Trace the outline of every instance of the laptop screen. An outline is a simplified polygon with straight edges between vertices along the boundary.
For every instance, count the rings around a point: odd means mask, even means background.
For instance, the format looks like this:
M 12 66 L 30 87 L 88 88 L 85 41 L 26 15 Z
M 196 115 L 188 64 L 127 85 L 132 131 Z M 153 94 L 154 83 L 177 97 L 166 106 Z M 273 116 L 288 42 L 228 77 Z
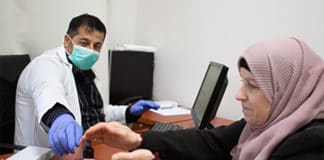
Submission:
M 228 67 L 222 64 L 214 62 L 210 62 L 201 85 L 193 106 L 191 110 L 191 115 L 192 113 L 193 120 L 197 128 L 202 129 L 206 128 L 210 128 L 212 127 L 210 123 L 210 122 L 215 116 L 224 93 L 228 83 L 227 75 Z

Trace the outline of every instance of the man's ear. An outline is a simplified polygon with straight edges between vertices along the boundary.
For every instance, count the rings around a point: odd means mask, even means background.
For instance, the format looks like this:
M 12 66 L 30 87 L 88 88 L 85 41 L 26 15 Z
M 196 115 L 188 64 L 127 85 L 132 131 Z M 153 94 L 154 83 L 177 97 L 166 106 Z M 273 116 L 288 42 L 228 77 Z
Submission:
M 69 35 L 65 35 L 64 38 L 64 43 L 63 44 L 65 49 L 67 50 L 68 54 L 72 53 L 72 43 L 69 37 L 67 36 Z
M 69 38 L 66 34 L 64 37 L 64 47 L 67 48 L 68 48 L 69 44 L 68 46 L 69 42 Z

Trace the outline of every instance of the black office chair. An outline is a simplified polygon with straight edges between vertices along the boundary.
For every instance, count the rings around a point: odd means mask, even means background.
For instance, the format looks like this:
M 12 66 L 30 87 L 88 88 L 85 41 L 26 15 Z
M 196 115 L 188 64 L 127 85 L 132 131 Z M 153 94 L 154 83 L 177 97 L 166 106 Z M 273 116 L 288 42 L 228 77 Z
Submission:
M 28 54 L 21 55 L 0 55 L 0 154 L 10 153 L 14 151 L 13 150 L 14 139 L 15 114 L 15 99 L 16 89 L 18 78 L 20 74 L 25 67 L 30 61 L 30 58 Z

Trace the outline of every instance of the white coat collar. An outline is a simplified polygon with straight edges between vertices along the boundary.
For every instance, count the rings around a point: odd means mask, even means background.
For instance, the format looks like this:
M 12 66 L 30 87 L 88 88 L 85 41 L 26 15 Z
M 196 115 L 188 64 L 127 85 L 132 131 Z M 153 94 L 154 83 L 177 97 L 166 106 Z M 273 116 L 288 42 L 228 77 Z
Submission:
M 60 62 L 64 64 L 72 69 L 72 64 L 68 62 L 67 56 L 66 55 L 66 51 L 63 45 L 59 47 L 58 46 L 57 53 L 58 57 Z

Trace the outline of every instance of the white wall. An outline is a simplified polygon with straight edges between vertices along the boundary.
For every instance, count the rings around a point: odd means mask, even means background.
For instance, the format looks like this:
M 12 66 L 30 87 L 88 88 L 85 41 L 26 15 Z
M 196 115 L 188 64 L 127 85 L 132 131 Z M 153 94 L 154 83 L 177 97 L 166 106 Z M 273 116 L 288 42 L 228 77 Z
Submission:
M 109 5 L 108 11 L 109 19 L 108 17 L 107 35 L 107 39 L 109 46 L 109 48 L 113 49 L 117 44 L 122 43 L 130 43 L 130 44 L 134 43 L 135 35 L 136 24 L 137 8 L 137 0 L 108 0 L 108 7 Z
M 134 43 L 138 44 L 155 46 L 158 50 L 155 56 L 154 95 L 155 99 L 170 99 L 178 101 L 181 105 L 192 106 L 194 100 L 197 93 L 205 71 L 209 61 L 215 61 L 224 63 L 230 67 L 229 78 L 229 85 L 223 99 L 218 115 L 219 116 L 231 119 L 238 119 L 242 117 L 240 105 L 234 98 L 235 93 L 240 84 L 240 78 L 237 73 L 236 62 L 239 55 L 251 44 L 264 39 L 279 37 L 289 37 L 294 36 L 305 41 L 318 53 L 324 58 L 324 38 L 324 1 L 320 0 L 272 0 L 272 1 L 248 0 L 240 1 L 228 0 L 138 0 L 137 5 L 133 5 L 137 10 L 135 37 Z M 119 26 L 123 26 L 124 22 L 119 21 L 113 24 Z M 114 12 L 115 16 L 126 11 L 125 10 Z M 126 6 L 129 1 L 122 1 L 121 3 Z M 133 9 L 128 13 L 134 13 Z M 122 30 L 116 32 L 122 32 Z
M 108 16 L 108 1 L 100 0 L 93 0 L 89 1 L 83 0 L 27 0 L 29 1 L 21 0 L 0 0 L 0 20 L 1 24 L 0 35 L 1 35 L 0 42 L 0 54 L 13 54 L 28 53 L 33 58 L 48 49 L 63 45 L 63 38 L 67 30 L 68 24 L 73 17 L 83 13 L 89 13 L 98 16 L 107 26 Z M 107 40 L 101 53 L 99 60 L 95 67 L 98 78 L 103 82 L 103 98 L 106 104 L 108 98 L 107 53 Z
M 236 68 L 237 57 L 251 44 L 260 40 L 275 37 L 287 37 L 294 36 L 302 39 L 324 58 L 324 10 L 324 0 L 274 0 L 270 1 L 252 0 L 237 1 L 231 0 L 153 0 L 94 0 L 90 1 L 82 0 L 27 0 L 0 0 L 0 19 L 1 23 L 0 54 L 7 54 L 28 53 L 35 57 L 47 49 L 61 45 L 69 20 L 76 15 L 87 12 L 99 16 L 107 26 L 108 32 L 105 45 L 96 68 L 97 75 L 103 82 L 104 92 L 103 97 L 106 104 L 108 94 L 107 63 L 107 47 L 111 48 L 118 43 L 132 43 L 144 45 L 151 45 L 158 48 L 155 59 L 154 92 L 154 98 L 160 100 L 164 99 L 177 100 L 181 105 L 191 106 L 197 93 L 205 71 L 210 60 L 225 63 L 230 67 L 229 78 L 230 82 L 225 95 L 218 115 L 226 118 L 237 119 L 241 118 L 240 104 L 234 100 L 234 95 L 240 83 Z

